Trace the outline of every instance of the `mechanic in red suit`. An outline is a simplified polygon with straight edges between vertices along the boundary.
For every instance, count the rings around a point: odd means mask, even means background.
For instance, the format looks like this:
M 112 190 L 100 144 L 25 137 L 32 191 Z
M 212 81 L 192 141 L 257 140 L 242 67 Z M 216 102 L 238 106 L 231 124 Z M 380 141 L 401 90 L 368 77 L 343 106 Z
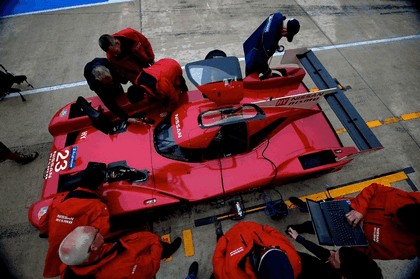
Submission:
M 60 275 L 60 265 L 62 265 L 58 252 L 60 243 L 68 234 L 78 226 L 87 225 L 93 226 L 99 230 L 102 235 L 107 235 L 109 230 L 109 214 L 106 204 L 103 203 L 95 191 L 99 185 L 103 182 L 105 175 L 102 171 L 97 168 L 92 168 L 85 171 L 82 176 L 80 186 L 72 191 L 63 193 L 57 196 L 46 211 L 44 215 L 40 216 L 40 236 L 48 237 L 49 246 L 45 262 L 43 277 L 54 277 Z
M 106 34 L 102 35 L 99 39 L 99 47 L 107 53 L 107 57 L 117 70 L 119 74 L 133 83 L 143 68 L 149 67 L 150 65 L 154 63 L 155 56 L 151 45 L 148 39 L 141 33 L 131 28 L 126 28 L 112 35 Z
M 81 226 L 74 229 L 62 242 L 59 249 L 59 256 L 63 263 L 67 264 L 67 268 L 62 269 L 62 273 L 61 278 L 78 278 L 78 276 L 93 276 L 97 279 L 117 279 L 122 278 L 153 279 L 160 266 L 160 260 L 171 256 L 180 246 L 182 239 L 178 238 L 171 244 L 166 244 L 164 247 L 157 234 L 145 231 L 133 233 L 123 236 L 115 242 L 109 243 L 105 243 L 102 235 L 95 227 L 89 226 Z
M 353 210 L 346 214 L 347 221 L 355 226 L 363 219 L 363 229 L 369 243 L 368 247 L 359 248 L 373 258 L 386 260 L 391 259 L 411 259 L 419 255 L 420 231 L 420 222 L 416 221 L 420 215 L 420 192 L 407 192 L 393 187 L 389 187 L 374 183 L 362 190 L 361 193 L 351 200 L 351 207 Z
M 169 58 L 164 58 L 159 60 L 151 66 L 143 70 L 136 79 L 134 84 L 137 90 L 128 90 L 129 98 L 131 102 L 136 102 L 144 98 L 152 102 L 160 102 L 165 106 L 173 106 L 177 104 L 181 93 L 188 91 L 185 81 L 182 75 L 182 69 L 180 65 L 176 60 Z
M 219 238 L 213 257 L 213 265 L 214 275 L 216 279 L 222 279 L 226 278 L 233 279 L 255 278 L 278 279 L 290 279 L 297 278 L 301 271 L 301 263 L 300 258 L 292 243 L 286 237 L 276 230 L 268 226 L 252 222 L 240 222 L 235 225 L 228 231 L 224 235 Z
M 420 241 L 420 224 L 416 221 L 420 213 L 420 192 L 408 192 L 395 188 L 374 183 L 363 189 L 355 198 L 350 198 L 352 211 L 346 214 L 347 221 L 354 226 L 358 225 L 363 220 L 362 226 L 369 245 L 365 247 L 356 248 L 373 258 L 385 260 L 396 259 L 411 259 L 419 255 Z M 301 233 L 305 232 L 310 233 L 314 233 L 312 225 L 310 221 L 297 225 L 289 226 Z

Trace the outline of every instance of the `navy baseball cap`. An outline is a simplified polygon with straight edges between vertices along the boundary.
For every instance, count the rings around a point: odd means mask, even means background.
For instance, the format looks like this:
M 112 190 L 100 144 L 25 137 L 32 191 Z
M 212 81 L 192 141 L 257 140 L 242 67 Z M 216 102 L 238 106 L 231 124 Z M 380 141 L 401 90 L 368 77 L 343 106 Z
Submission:
M 288 20 L 286 28 L 287 32 L 287 36 L 286 37 L 288 41 L 288 42 L 292 42 L 294 35 L 295 35 L 299 32 L 300 28 L 300 24 L 299 21 L 293 18 L 292 18 Z
M 287 255 L 283 252 L 277 249 L 272 249 L 274 250 L 270 250 L 263 255 L 260 261 L 258 269 L 259 278 L 272 279 L 293 279 L 294 277 L 293 269 Z

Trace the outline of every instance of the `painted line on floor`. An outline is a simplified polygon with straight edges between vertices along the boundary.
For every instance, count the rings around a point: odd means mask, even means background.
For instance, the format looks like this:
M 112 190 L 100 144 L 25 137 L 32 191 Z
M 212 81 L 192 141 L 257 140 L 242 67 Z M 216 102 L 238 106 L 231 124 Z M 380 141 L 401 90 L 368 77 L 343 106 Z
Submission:
M 35 94 L 40 93 L 48 92 L 52 91 L 59 90 L 76 87 L 87 85 L 87 82 L 85 81 L 79 81 L 81 82 L 77 82 L 64 84 L 53 86 L 45 87 L 34 89 L 23 91 L 21 91 L 21 94 L 26 96 L 27 95 Z M 8 95 L 4 98 L 19 97 L 21 96 L 17 93 L 13 93 Z
M 382 120 L 377 120 L 367 121 L 366 123 L 369 128 L 374 128 L 379 127 L 383 125 L 386 125 L 396 123 L 402 121 L 408 121 L 415 120 L 420 118 L 420 112 L 414 112 L 410 113 L 403 114 L 399 117 L 395 117 L 387 118 L 381 121 Z M 336 130 L 336 133 L 339 134 L 347 132 L 345 128 L 341 128 Z
M 192 233 L 191 229 L 187 229 L 182 231 L 185 256 L 189 257 L 194 256 L 195 252 L 194 251 L 194 245 L 193 240 Z
M 61 1 L 41 0 L 33 0 L 29 1 L 21 1 L 19 2 L 15 1 L 9 4 L 12 6 L 8 6 L 8 3 L 3 3 L 4 7 L 0 6 L 5 10 L 0 11 L 0 19 L 7 18 L 29 15 L 72 9 L 77 8 L 84 8 L 94 6 L 112 4 L 120 3 L 125 2 L 133 2 L 133 0 L 101 0 L 91 1 L 87 0 L 83 1 L 67 1 L 67 4 L 65 1 Z M 84 1 L 87 4 L 83 4 Z
M 313 51 L 321 51 L 333 49 L 338 49 L 343 48 L 354 47 L 367 45 L 384 43 L 397 42 L 401 41 L 408 40 L 420 39 L 420 34 L 416 35 L 391 38 L 358 42 L 321 47 L 310 49 Z M 70 83 L 59 85 L 30 90 L 22 91 L 22 95 L 28 95 L 32 94 L 48 92 L 63 89 L 74 87 L 87 85 L 87 81 L 82 81 L 78 82 Z M 15 93 L 11 93 L 4 98 L 19 97 L 19 94 Z M 282 56 L 284 53 L 277 53 L 273 56 Z M 244 61 L 244 58 L 239 58 L 238 57 L 239 61 Z M 185 69 L 185 65 L 181 68 Z

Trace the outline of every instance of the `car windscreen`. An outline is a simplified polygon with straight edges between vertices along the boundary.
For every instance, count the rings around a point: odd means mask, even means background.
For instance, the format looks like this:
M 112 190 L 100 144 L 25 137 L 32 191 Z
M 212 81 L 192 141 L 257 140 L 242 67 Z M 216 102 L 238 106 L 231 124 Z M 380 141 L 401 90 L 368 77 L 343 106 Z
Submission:
M 174 139 L 173 126 L 171 123 L 171 118 L 169 116 L 156 127 L 154 131 L 154 142 L 156 151 L 161 155 L 168 158 L 179 161 L 194 162 L 202 162 L 223 157 L 227 157 L 246 152 L 248 149 L 248 136 L 246 123 L 242 122 L 224 126 L 222 126 L 207 148 L 187 148 L 179 146 Z
M 228 57 L 214 58 L 188 63 L 185 67 L 186 72 L 189 79 L 195 86 L 198 86 L 214 82 L 217 82 L 226 80 L 242 80 L 242 75 L 238 58 L 233 56 Z
M 154 133 L 154 142 L 156 151 L 161 155 L 168 158 L 180 161 L 195 162 L 199 162 L 203 161 L 203 149 L 194 149 L 184 148 L 178 145 L 175 140 L 173 130 L 174 128 L 171 124 L 171 117 L 168 117 L 163 121 L 155 128 Z

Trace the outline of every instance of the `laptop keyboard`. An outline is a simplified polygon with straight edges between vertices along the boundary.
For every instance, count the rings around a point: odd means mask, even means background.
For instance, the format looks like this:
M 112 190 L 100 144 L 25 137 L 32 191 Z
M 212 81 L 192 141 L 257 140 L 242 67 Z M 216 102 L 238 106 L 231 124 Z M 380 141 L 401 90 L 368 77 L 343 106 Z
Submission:
M 327 210 L 324 210 L 326 220 L 330 227 L 332 231 L 331 232 L 332 238 L 335 245 L 340 246 L 354 245 L 355 244 L 353 228 L 351 226 L 347 221 L 345 217 L 346 211 L 337 203 L 331 202 L 327 202 L 323 204 Z

